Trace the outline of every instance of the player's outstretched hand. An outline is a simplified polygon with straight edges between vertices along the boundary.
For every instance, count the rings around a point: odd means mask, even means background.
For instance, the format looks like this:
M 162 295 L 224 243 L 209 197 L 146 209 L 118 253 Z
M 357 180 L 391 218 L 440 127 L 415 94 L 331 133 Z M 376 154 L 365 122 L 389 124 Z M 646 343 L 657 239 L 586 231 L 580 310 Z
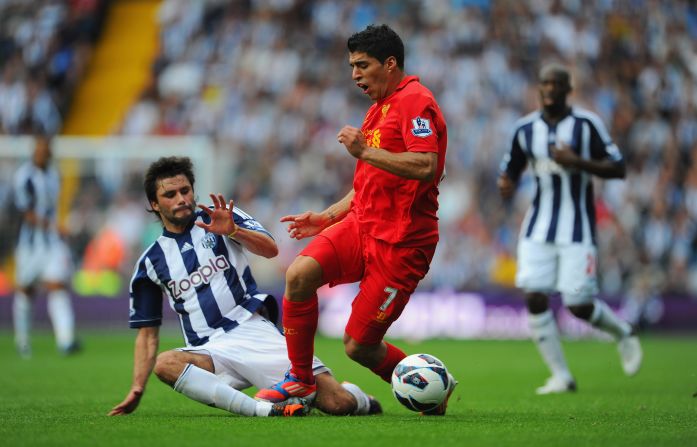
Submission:
M 214 207 L 213 209 L 210 208 L 204 205 L 199 204 L 198 207 L 211 217 L 211 221 L 207 224 L 203 222 L 197 221 L 195 224 L 206 231 L 221 235 L 228 235 L 235 232 L 237 228 L 233 218 L 233 200 L 229 200 L 229 209 L 226 205 L 226 201 L 222 194 L 210 194 Z
M 285 216 L 280 219 L 281 222 L 289 222 L 287 230 L 290 237 L 298 240 L 315 235 L 322 231 L 327 225 L 329 221 L 326 217 L 319 213 L 308 211 L 302 214 Z
M 114 407 L 108 414 L 110 416 L 123 415 L 132 413 L 138 406 L 143 394 L 143 390 L 131 389 L 124 401 Z

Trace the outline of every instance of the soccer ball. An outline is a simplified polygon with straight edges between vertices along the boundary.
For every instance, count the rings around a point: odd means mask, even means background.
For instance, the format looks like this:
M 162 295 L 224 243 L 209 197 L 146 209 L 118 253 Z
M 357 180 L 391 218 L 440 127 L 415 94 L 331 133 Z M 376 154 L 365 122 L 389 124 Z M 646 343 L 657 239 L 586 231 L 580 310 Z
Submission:
M 446 399 L 450 380 L 448 372 L 443 362 L 430 354 L 415 354 L 406 357 L 398 363 L 393 372 L 391 381 L 393 394 L 401 404 L 410 410 L 418 412 L 431 410 L 439 405 Z

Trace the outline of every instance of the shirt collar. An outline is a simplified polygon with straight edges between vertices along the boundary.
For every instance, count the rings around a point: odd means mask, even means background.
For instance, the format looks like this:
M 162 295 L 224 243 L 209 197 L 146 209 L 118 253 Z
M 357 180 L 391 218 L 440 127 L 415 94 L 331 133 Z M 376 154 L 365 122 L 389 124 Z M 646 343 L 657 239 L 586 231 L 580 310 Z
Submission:
M 418 82 L 420 81 L 418 76 L 412 75 L 408 75 L 410 76 L 405 76 L 399 84 L 396 89 L 395 92 L 400 90 L 404 88 L 407 85 L 412 82 Z
M 388 100 L 399 91 L 406 87 L 409 83 L 414 82 L 419 82 L 419 77 L 414 75 L 405 76 L 400 82 L 396 88 L 395 91 L 386 97 L 376 102 L 381 104 Z

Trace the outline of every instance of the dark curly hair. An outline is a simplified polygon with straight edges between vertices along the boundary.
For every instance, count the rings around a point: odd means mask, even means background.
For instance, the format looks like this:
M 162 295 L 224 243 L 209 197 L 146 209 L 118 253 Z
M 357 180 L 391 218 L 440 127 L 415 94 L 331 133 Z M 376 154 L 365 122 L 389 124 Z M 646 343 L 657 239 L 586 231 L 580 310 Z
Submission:
M 398 66 L 402 71 L 404 68 L 404 45 L 399 35 L 386 24 L 380 25 L 370 25 L 364 30 L 356 33 L 349 37 L 347 44 L 349 52 L 364 52 L 368 55 L 377 59 L 382 63 L 390 56 L 395 57 Z
M 180 175 L 184 175 L 189 181 L 193 189 L 195 178 L 193 171 L 193 165 L 189 157 L 162 157 L 150 165 L 145 175 L 144 184 L 144 189 L 149 203 L 157 202 L 157 181 L 161 179 L 170 178 Z M 155 210 L 149 210 L 151 211 L 159 215 Z

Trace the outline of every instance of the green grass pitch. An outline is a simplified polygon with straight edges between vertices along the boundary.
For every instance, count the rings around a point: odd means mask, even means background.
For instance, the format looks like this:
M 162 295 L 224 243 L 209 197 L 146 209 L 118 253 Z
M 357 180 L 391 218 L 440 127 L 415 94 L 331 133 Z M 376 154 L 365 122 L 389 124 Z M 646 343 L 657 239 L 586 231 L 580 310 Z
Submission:
M 35 335 L 33 359 L 19 360 L 12 347 L 11 334 L 6 330 L 0 333 L 0 446 L 252 446 L 401 446 L 405 445 L 460 446 L 697 446 L 697 357 L 696 337 L 644 337 L 645 364 L 637 377 L 627 378 L 622 375 L 614 344 L 595 341 L 565 342 L 566 354 L 579 385 L 578 394 L 535 397 L 534 390 L 548 376 L 532 343 L 525 341 L 470 341 L 436 340 L 418 343 L 396 342 L 409 353 L 428 352 L 441 358 L 461 383 L 453 395 L 446 418 L 426 418 L 402 408 L 392 396 L 389 387 L 345 357 L 340 340 L 318 338 L 317 352 L 341 380 L 353 381 L 382 400 L 385 415 L 367 417 L 331 417 L 315 412 L 308 418 L 243 418 L 193 402 L 152 378 L 139 408 L 132 416 L 106 417 L 107 411 L 124 397 L 130 385 L 134 331 L 84 332 L 85 352 L 67 359 L 56 354 L 49 333 Z M 182 339 L 168 332 L 162 339 L 161 350 L 178 347 Z

